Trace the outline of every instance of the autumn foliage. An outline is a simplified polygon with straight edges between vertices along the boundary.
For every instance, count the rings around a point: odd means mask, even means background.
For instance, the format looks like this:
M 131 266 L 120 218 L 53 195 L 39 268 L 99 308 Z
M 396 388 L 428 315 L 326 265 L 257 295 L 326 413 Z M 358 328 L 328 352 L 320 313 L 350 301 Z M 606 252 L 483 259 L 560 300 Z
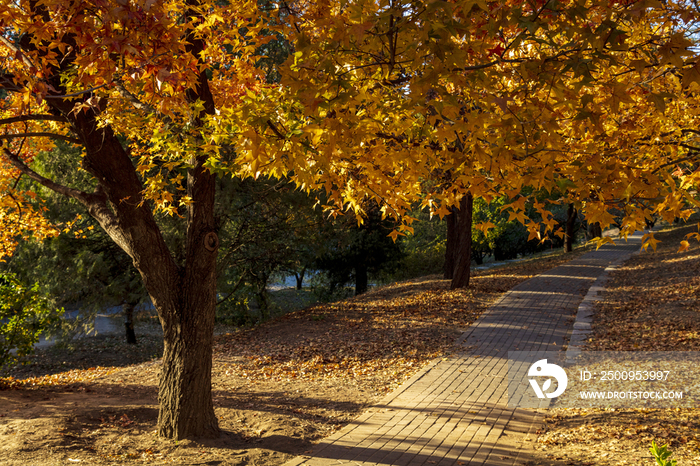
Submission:
M 669 220 L 688 217 L 698 202 L 698 91 L 700 73 L 695 30 L 700 13 L 694 4 L 681 1 L 634 0 L 442 1 L 376 0 L 260 3 L 248 0 L 225 3 L 202 0 L 73 0 L 0 0 L 0 232 L 5 256 L 21 236 L 42 238 L 56 231 L 44 220 L 28 181 L 78 201 L 134 262 L 159 313 L 166 341 L 161 386 L 160 434 L 173 438 L 219 433 L 209 391 L 219 238 L 215 216 L 216 176 L 289 178 L 304 190 L 325 190 L 330 214 L 351 213 L 361 220 L 369 198 L 379 203 L 382 214 L 403 221 L 392 237 L 412 232 L 409 210 L 417 202 L 441 218 L 468 193 L 487 201 L 506 194 L 509 201 L 502 209 L 528 227 L 530 239 L 563 234 L 545 205 L 534 203 L 542 222 L 530 221 L 524 211 L 530 193 L 547 191 L 554 202 L 572 204 L 592 222 L 619 223 L 623 236 L 640 228 L 653 213 Z M 84 148 L 80 169 L 91 175 L 90 193 L 55 183 L 33 163 L 33 156 L 58 140 Z M 289 44 L 290 57 L 276 68 L 278 83 L 266 78 L 259 67 L 275 42 Z M 183 243 L 176 248 L 165 240 L 158 218 L 164 213 L 182 218 Z M 646 246 L 657 244 L 650 234 Z
M 386 215 L 402 216 L 416 199 L 442 218 L 467 190 L 488 201 L 501 194 L 509 195 L 511 218 L 527 224 L 532 239 L 553 233 L 561 236 L 550 213 L 541 205 L 542 223 L 531 222 L 525 214 L 524 186 L 556 193 L 563 203 L 573 202 L 591 223 L 620 224 L 623 235 L 637 230 L 653 213 L 672 221 L 676 217 L 686 218 L 698 203 L 694 190 L 698 180 L 697 119 L 698 64 L 692 33 L 699 11 L 687 3 L 645 1 L 619 2 L 572 1 L 420 2 L 395 1 L 317 2 L 290 4 L 281 9 L 296 47 L 280 88 L 264 92 L 267 115 L 276 115 L 260 127 L 252 148 L 265 156 L 259 163 L 282 166 L 295 153 L 304 153 L 317 170 L 303 172 L 294 166 L 294 177 L 300 184 L 322 186 L 334 193 L 335 208 L 362 210 L 358 201 L 367 195 L 383 200 Z M 409 217 L 398 233 L 411 232 Z
M 523 186 L 558 192 L 562 202 L 573 202 L 592 222 L 621 223 L 623 232 L 635 231 L 653 213 L 668 219 L 688 216 L 697 180 L 697 98 L 700 65 L 693 47 L 698 9 L 684 2 L 490 1 L 415 2 L 414 1 L 282 2 L 275 13 L 260 13 L 255 2 L 237 2 L 225 5 L 172 1 L 22 2 L 3 8 L 0 23 L 6 27 L 0 50 L 3 88 L 10 93 L 2 105 L 3 138 L 9 151 L 24 159 L 31 144 L 35 151 L 51 147 L 46 136 L 78 142 L 65 120 L 47 111 L 46 99 L 66 99 L 73 112 L 98 111 L 100 121 L 127 138 L 131 155 L 145 184 L 144 196 L 165 212 L 178 213 L 192 200 L 183 190 L 184 170 L 193 154 L 204 154 L 209 170 L 243 176 L 289 176 L 305 189 L 326 188 L 337 213 L 350 208 L 360 217 L 365 196 L 379 200 L 386 215 L 402 217 L 405 223 L 394 235 L 410 232 L 413 219 L 405 215 L 416 200 L 441 217 L 468 190 L 488 200 L 504 193 L 510 197 L 512 217 L 527 224 L 533 238 L 555 233 L 555 222 L 545 211 L 542 224 L 529 221 L 524 212 Z M 281 68 L 281 86 L 265 85 L 255 64 L 274 32 L 293 42 L 293 54 Z M 16 212 L 27 200 L 19 193 L 3 197 L 8 239 L 32 224 L 38 237 L 52 232 L 33 211 Z M 217 112 L 205 111 L 203 99 L 190 101 L 202 72 L 206 73 Z M 72 60 L 70 70 L 61 70 L 61 91 L 46 80 L 67 56 Z M 8 193 L 18 173 L 8 172 L 3 193 Z M 193 55 L 191 41 L 199 41 L 202 50 Z M 40 142 L 24 143 L 28 136 L 41 136 Z

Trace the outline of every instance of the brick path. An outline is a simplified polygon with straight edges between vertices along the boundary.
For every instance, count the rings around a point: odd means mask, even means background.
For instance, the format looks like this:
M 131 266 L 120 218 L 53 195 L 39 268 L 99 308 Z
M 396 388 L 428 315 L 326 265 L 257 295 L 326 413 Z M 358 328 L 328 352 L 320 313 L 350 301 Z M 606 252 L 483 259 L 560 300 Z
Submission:
M 522 451 L 525 442 L 533 440 L 541 415 L 533 410 L 507 409 L 507 351 L 558 351 L 568 342 L 579 305 L 591 285 L 609 265 L 624 260 L 639 248 L 639 235 L 625 244 L 606 246 L 521 283 L 496 301 L 456 342 L 462 350 L 451 357 L 434 361 L 395 391 L 367 411 L 352 423 L 316 445 L 311 454 L 291 460 L 285 466 L 322 466 L 339 464 L 416 466 L 421 465 L 477 465 L 500 466 L 521 464 L 527 459 Z

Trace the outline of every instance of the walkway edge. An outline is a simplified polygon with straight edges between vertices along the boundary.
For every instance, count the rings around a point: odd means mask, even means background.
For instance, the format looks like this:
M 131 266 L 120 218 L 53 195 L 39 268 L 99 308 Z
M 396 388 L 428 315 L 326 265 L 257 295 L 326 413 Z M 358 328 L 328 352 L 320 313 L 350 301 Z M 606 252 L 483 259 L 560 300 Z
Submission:
M 606 267 L 591 286 L 579 306 L 568 343 L 565 357 L 566 361 L 572 361 L 580 355 L 587 343 L 588 337 L 592 332 L 593 317 L 595 313 L 595 303 L 601 300 L 611 273 L 622 265 L 633 256 L 640 253 L 640 249 L 626 256 L 618 259 Z

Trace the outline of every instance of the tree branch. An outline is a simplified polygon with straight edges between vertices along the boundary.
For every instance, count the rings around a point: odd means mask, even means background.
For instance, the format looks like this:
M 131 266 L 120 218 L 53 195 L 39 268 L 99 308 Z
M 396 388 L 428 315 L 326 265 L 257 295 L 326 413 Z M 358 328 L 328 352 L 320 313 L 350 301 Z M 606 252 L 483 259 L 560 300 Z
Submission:
M 9 134 L 0 135 L 0 140 L 7 140 L 20 138 L 33 137 L 46 137 L 63 140 L 76 144 L 82 144 L 79 139 L 64 135 L 54 133 L 46 132 L 30 132 L 26 133 Z
M 67 118 L 52 115 L 40 114 L 33 115 L 22 115 L 14 117 L 4 119 L 0 119 L 0 125 L 10 124 L 18 122 L 35 121 L 47 121 L 68 122 Z
M 5 147 L 2 147 L 3 153 L 10 163 L 22 173 L 26 175 L 33 180 L 50 189 L 58 193 L 75 199 L 84 204 L 88 203 L 90 194 L 84 192 L 76 189 L 67 187 L 54 182 L 48 178 L 44 177 L 33 170 L 20 159 L 17 155 L 13 153 Z
M 81 96 L 85 94 L 89 94 L 99 89 L 107 86 L 107 84 L 104 84 L 87 89 L 81 91 L 77 91 L 69 94 L 55 94 L 57 95 L 51 94 L 42 96 L 43 99 L 62 99 Z
M 75 199 L 87 208 L 88 212 L 95 218 L 110 236 L 128 253 L 131 253 L 127 243 L 123 241 L 122 235 L 112 236 L 116 232 L 120 232 L 119 222 L 108 205 L 107 195 L 105 194 L 101 185 L 98 185 L 94 193 L 89 193 L 59 184 L 39 174 L 33 170 L 27 165 L 15 154 L 3 147 L 2 152 L 9 162 L 24 174 L 41 185 L 59 194 Z
M 279 140 L 286 140 L 285 136 L 281 133 L 274 123 L 269 119 L 268 118 L 267 123 L 267 124 L 272 130 L 275 134 Z
M 0 74 L 0 89 L 4 89 L 10 91 L 17 91 L 22 88 L 16 84 L 14 80 L 14 76 L 10 74 Z
M 14 52 L 20 56 L 25 65 L 30 67 L 35 66 L 27 57 L 20 48 L 19 48 L 4 36 L 0 35 L 0 42 Z

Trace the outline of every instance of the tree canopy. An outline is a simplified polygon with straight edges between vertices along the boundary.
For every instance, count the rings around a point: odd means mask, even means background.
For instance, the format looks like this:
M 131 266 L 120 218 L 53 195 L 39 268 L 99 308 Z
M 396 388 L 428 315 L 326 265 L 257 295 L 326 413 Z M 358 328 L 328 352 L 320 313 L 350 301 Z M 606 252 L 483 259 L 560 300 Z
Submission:
M 488 200 L 500 194 L 510 195 L 512 217 L 527 222 L 520 193 L 523 186 L 560 191 L 562 202 L 573 201 L 592 222 L 613 223 L 612 208 L 625 212 L 624 232 L 634 231 L 653 211 L 668 218 L 687 216 L 686 203 L 698 204 L 689 194 L 697 182 L 697 95 L 700 67 L 693 45 L 699 11 L 693 4 L 681 1 L 439 1 L 363 0 L 352 2 L 284 2 L 280 4 L 181 2 L 69 2 L 21 2 L 3 9 L 3 88 L 14 96 L 4 105 L 5 140 L 16 145 L 28 134 L 75 140 L 69 125 L 46 110 L 46 101 L 66 94 L 66 108 L 74 112 L 97 111 L 100 121 L 128 139 L 130 154 L 145 182 L 144 196 L 166 212 L 177 213 L 192 200 L 183 190 L 183 172 L 193 154 L 205 154 L 207 169 L 239 176 L 289 176 L 305 189 L 326 188 L 338 213 L 350 208 L 360 217 L 365 196 L 378 199 L 385 214 L 404 218 L 400 232 L 411 231 L 410 204 L 418 199 L 440 217 L 468 190 Z M 292 43 L 292 56 L 279 71 L 282 85 L 265 84 L 258 67 L 262 53 L 281 54 L 266 42 L 284 36 Z M 213 109 L 193 97 L 202 73 L 206 74 L 213 100 Z M 46 78 L 60 70 L 62 94 Z M 545 215 L 543 233 L 554 231 L 552 216 Z M 538 222 L 530 222 L 530 232 L 541 237 Z M 70 67 L 56 65 L 70 57 Z M 34 232 L 51 232 L 49 225 Z
M 508 194 L 511 216 L 525 222 L 534 238 L 554 230 L 556 222 L 538 202 L 544 228 L 526 218 L 522 187 L 558 192 L 563 203 L 574 202 L 592 223 L 613 224 L 614 210 L 621 211 L 623 234 L 634 232 L 653 211 L 668 219 L 690 215 L 686 204 L 699 205 L 693 192 L 698 180 L 698 59 L 694 45 L 699 10 L 690 3 L 646 1 L 475 1 L 425 2 L 390 0 L 285 5 L 284 9 L 295 48 L 288 70 L 266 114 L 280 116 L 258 132 L 274 140 L 284 135 L 284 146 L 273 142 L 265 146 L 266 161 L 277 163 L 293 153 L 305 153 L 320 170 L 294 174 L 302 184 L 321 183 L 336 193 L 336 206 L 359 205 L 357 200 L 367 195 L 382 199 L 387 213 L 402 215 L 417 198 L 441 217 L 468 190 L 487 201 L 501 194 Z
M 218 433 L 211 396 L 210 375 L 219 237 L 215 214 L 216 176 L 288 178 L 302 190 L 325 190 L 331 215 L 352 213 L 361 221 L 365 207 L 375 201 L 382 214 L 403 221 L 392 237 L 412 231 L 411 203 L 420 202 L 434 214 L 444 216 L 465 197 L 488 200 L 507 195 L 503 210 L 525 224 L 532 239 L 556 233 L 556 220 L 543 203 L 533 203 L 542 221 L 529 221 L 523 187 L 549 192 L 552 202 L 571 203 L 591 221 L 607 226 L 618 216 L 624 235 L 640 228 L 653 212 L 668 219 L 689 216 L 688 205 L 698 206 L 698 91 L 700 68 L 696 50 L 698 8 L 691 2 L 646 0 L 383 0 L 262 2 L 189 0 L 0 0 L 0 161 L 0 254 L 8 255 L 19 236 L 45 237 L 55 231 L 20 177 L 78 201 L 135 263 L 164 327 L 165 348 L 160 390 L 159 434 L 175 438 Z M 58 183 L 32 162 L 38 151 L 49 150 L 56 139 L 82 148 L 81 160 L 66 169 L 89 176 L 88 188 Z M 181 220 L 182 243 L 175 247 L 164 238 L 161 212 Z M 264 54 L 288 51 L 289 59 L 278 67 Z M 284 47 L 267 46 L 274 40 L 283 41 Z

